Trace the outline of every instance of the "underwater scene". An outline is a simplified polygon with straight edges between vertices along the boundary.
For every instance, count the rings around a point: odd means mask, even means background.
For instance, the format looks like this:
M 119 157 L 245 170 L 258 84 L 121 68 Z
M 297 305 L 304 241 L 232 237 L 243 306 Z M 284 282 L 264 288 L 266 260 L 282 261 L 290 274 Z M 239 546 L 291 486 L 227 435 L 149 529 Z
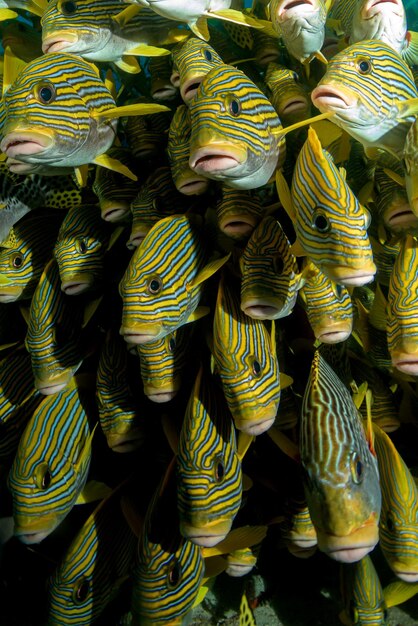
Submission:
M 0 626 L 418 626 L 418 2 L 409 0 L 0 0 L 1 82 L 0 125 Z

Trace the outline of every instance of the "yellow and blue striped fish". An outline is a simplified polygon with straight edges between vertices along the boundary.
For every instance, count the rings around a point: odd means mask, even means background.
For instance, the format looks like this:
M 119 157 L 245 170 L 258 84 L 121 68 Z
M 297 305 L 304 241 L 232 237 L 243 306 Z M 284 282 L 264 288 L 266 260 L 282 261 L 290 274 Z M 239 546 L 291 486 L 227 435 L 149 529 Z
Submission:
M 162 403 L 173 399 L 181 387 L 183 372 L 190 359 L 190 349 L 192 344 L 191 331 L 190 327 L 184 325 L 161 339 L 138 345 L 136 350 L 140 360 L 140 370 L 144 393 L 152 402 Z
M 280 197 L 293 222 L 299 243 L 305 254 L 331 279 L 346 285 L 362 285 L 372 281 L 376 271 L 370 242 L 367 231 L 369 220 L 369 214 L 359 202 L 346 183 L 344 173 L 337 168 L 330 154 L 324 150 L 314 129 L 309 127 L 308 137 L 297 159 L 292 181 L 292 194 L 287 194 L 284 177 L 279 175 L 278 184 Z
M 167 55 L 159 57 L 151 57 L 148 66 L 148 70 L 150 75 L 149 80 L 150 84 L 149 87 L 150 95 L 155 101 L 159 102 L 172 101 L 178 96 L 178 88 L 173 86 L 170 79 L 172 70 L 171 63 L 171 56 L 165 56 Z
M 96 380 L 96 399 L 99 416 L 100 424 L 108 445 L 114 452 L 129 452 L 139 447 L 144 440 L 143 423 L 140 404 L 140 400 L 134 392 L 131 383 L 133 378 L 132 373 L 135 358 L 129 355 L 126 344 L 116 332 L 110 329 L 107 333 L 100 352 Z
M 350 294 L 345 286 L 332 280 L 312 262 L 308 260 L 303 271 L 303 283 L 298 293 L 302 301 L 308 320 L 316 339 L 324 343 L 335 343 L 347 340 L 353 330 L 353 307 Z
M 85 348 L 81 343 L 81 331 L 85 303 L 66 295 L 61 291 L 59 271 L 56 262 L 53 258 L 46 266 L 41 276 L 37 287 L 32 298 L 27 332 L 25 342 L 26 347 L 31 356 L 33 374 L 35 381 L 35 388 L 45 395 L 54 394 L 64 389 L 83 360 Z
M 56 528 L 73 507 L 86 482 L 91 456 L 91 442 L 94 430 L 90 428 L 88 411 L 92 416 L 92 395 L 85 389 L 79 388 L 75 382 L 70 387 L 53 396 L 45 397 L 34 413 L 27 425 L 19 443 L 18 449 L 8 477 L 8 486 L 13 498 L 13 514 L 15 526 L 15 535 L 23 542 L 28 544 L 40 542 Z
M 255 319 L 278 319 L 290 315 L 296 302 L 298 289 L 301 285 L 301 279 L 296 258 L 290 251 L 290 244 L 279 222 L 272 217 L 268 216 L 263 218 L 253 232 L 240 258 L 241 278 L 241 308 L 245 314 Z
M 61 562 L 49 582 L 48 626 L 62 626 L 66 625 L 81 626 L 92 624 L 103 611 L 116 594 L 120 586 L 130 575 L 138 540 L 125 518 L 121 504 L 124 491 L 119 488 L 101 503 L 87 519 L 69 546 Z
M 185 105 L 179 105 L 176 110 L 170 124 L 167 143 L 167 151 L 173 182 L 178 191 L 186 195 L 201 195 L 206 191 L 209 185 L 209 181 L 206 177 L 199 175 L 192 171 L 189 165 L 191 126 L 190 113 L 189 108 Z
M 218 227 L 224 234 L 233 239 L 239 239 L 248 238 L 256 227 L 263 215 L 264 210 L 259 197 L 248 190 L 235 189 L 225 186 L 222 189 L 222 195 L 219 199 L 216 205 L 216 215 Z
M 58 266 L 61 282 L 61 290 L 67 295 L 75 295 L 94 290 L 101 286 L 104 278 L 104 258 L 109 244 L 111 233 L 111 228 L 102 218 L 98 206 L 87 204 L 69 211 L 62 222 L 55 244 L 53 252 Z
M 393 179 L 391 175 L 383 168 L 377 167 L 375 171 L 374 180 L 374 187 L 373 202 L 371 205 L 372 217 L 377 219 L 381 223 L 392 233 L 396 234 L 406 232 L 413 234 L 418 233 L 418 217 L 414 212 L 410 204 L 406 189 Z M 395 171 L 402 179 L 403 173 L 399 166 Z M 407 137 L 408 138 L 414 125 L 412 125 Z M 378 233 L 381 231 L 378 226 Z
M 403 101 L 418 97 L 418 92 L 409 67 L 390 46 L 377 40 L 366 40 L 352 45 L 336 55 L 330 60 L 325 74 L 311 94 L 312 103 L 323 113 L 327 112 L 332 113 L 332 121 L 364 145 L 367 156 L 376 156 L 376 148 L 381 148 L 401 158 L 406 136 L 410 125 L 414 119 L 412 115 L 400 118 L 400 107 Z
M 62 212 L 48 213 L 39 211 L 30 213 L 19 220 L 9 233 L 7 242 L 0 242 L 0 302 L 10 302 L 18 300 L 25 300 L 32 297 L 46 263 L 50 259 L 52 251 L 63 216 Z
M 418 374 L 418 310 L 416 296 L 416 279 L 418 263 L 418 244 L 415 238 L 408 234 L 402 240 L 400 250 L 393 267 L 389 285 L 387 304 L 387 322 L 386 326 L 387 336 L 387 343 L 393 366 L 402 372 L 414 375 Z
M 316 552 L 317 546 L 317 534 L 314 526 L 312 522 L 308 506 L 305 498 L 303 495 L 303 489 L 302 485 L 298 485 L 292 494 L 286 499 L 284 509 L 284 519 L 279 524 L 281 535 L 290 553 L 299 558 L 308 558 Z M 293 484 L 294 478 L 292 479 L 291 484 Z
M 130 116 L 125 118 L 121 117 L 121 126 L 128 146 L 133 159 L 139 161 L 136 166 L 136 170 L 141 169 L 145 160 L 147 171 L 152 171 L 152 164 L 161 165 L 161 154 L 165 151 L 167 142 L 167 134 L 172 116 L 172 112 L 169 108 L 161 112 L 152 113 L 145 116 Z M 152 104 L 154 100 L 147 98 L 137 98 L 129 102 L 133 104 Z
M 265 82 L 269 90 L 269 98 L 281 121 L 284 127 L 311 117 L 311 104 L 307 90 L 301 82 L 297 73 L 290 69 L 277 63 L 270 62 L 267 67 L 265 78 Z
M 228 186 L 243 189 L 251 189 L 262 186 L 268 182 L 277 167 L 281 167 L 285 156 L 285 139 L 280 133 L 282 128 L 278 115 L 267 98 L 253 82 L 241 71 L 229 65 L 220 65 L 211 70 L 204 78 L 199 87 L 196 95 L 190 103 L 191 119 L 190 167 L 197 173 L 221 182 Z
M 171 80 L 174 86 L 179 88 L 180 94 L 185 104 L 189 105 L 190 101 L 196 94 L 198 88 L 205 75 L 213 68 L 219 65 L 223 64 L 223 60 L 215 50 L 207 43 L 196 37 L 191 37 L 186 41 L 176 46 L 171 53 L 173 65 Z
M 370 439 L 370 435 L 366 438 L 362 422 L 348 390 L 317 350 L 314 357 L 303 400 L 301 419 L 300 450 L 301 459 L 304 470 L 305 492 L 311 518 L 317 532 L 319 549 L 335 560 L 343 562 L 356 562 L 370 552 L 378 542 L 378 528 L 381 500 L 377 463 Z
M 213 356 L 216 370 L 220 377 L 226 400 L 237 428 L 251 435 L 257 435 L 267 430 L 274 422 L 280 399 L 280 377 L 273 326 L 271 336 L 261 320 L 251 318 L 242 312 L 240 305 L 239 287 L 233 284 L 229 275 L 220 277 L 213 326 Z
M 355 563 L 344 563 L 341 567 L 341 581 L 342 599 L 344 604 L 344 608 L 339 617 L 345 626 L 388 626 L 387 611 L 382 587 L 377 573 L 370 556 L 367 555 L 359 561 Z
M 228 256 L 208 263 L 209 255 L 198 221 L 192 216 L 172 216 L 160 220 L 150 230 L 132 257 L 119 287 L 120 293 L 123 300 L 123 308 L 121 332 L 128 343 L 140 344 L 159 339 L 172 332 L 184 324 L 195 320 L 207 313 L 208 309 L 198 307 L 202 291 L 202 283 L 218 270 L 226 261 Z
M 241 461 L 238 455 L 234 424 L 221 390 L 201 366 L 195 381 L 186 410 L 181 431 L 177 457 L 177 490 L 180 531 L 182 535 L 197 545 L 211 547 L 222 541 L 230 531 L 234 519 L 241 505 L 242 487 Z
M 404 171 L 406 190 L 410 205 L 410 207 L 416 216 L 418 216 L 418 186 L 417 182 L 418 176 L 418 121 L 415 119 L 408 131 L 405 141 L 403 155 Z

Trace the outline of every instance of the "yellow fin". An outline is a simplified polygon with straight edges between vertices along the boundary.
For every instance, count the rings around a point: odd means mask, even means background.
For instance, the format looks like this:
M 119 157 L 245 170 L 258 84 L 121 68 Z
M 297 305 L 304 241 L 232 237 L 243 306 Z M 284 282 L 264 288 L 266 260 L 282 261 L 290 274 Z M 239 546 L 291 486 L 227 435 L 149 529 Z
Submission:
M 205 598 L 207 594 L 211 589 L 216 579 L 216 576 L 224 570 L 226 566 L 226 563 L 224 559 L 222 559 L 224 569 L 218 572 L 212 576 L 210 571 L 206 577 L 206 568 L 205 570 L 205 577 L 201 585 L 200 585 L 198 593 L 194 601 L 192 608 L 194 608 L 198 606 L 202 603 Z
M 131 74 L 137 74 L 141 72 L 141 68 L 137 60 L 134 56 L 122 56 L 122 58 L 116 61 L 115 60 L 115 65 L 121 70 Z
M 402 101 L 395 101 L 393 104 L 398 107 L 398 111 L 397 119 L 406 118 L 404 117 L 414 116 L 418 115 L 418 98 L 412 98 Z
M 282 372 L 280 372 L 280 385 L 281 389 L 285 389 L 293 384 L 294 381 L 292 377 Z
M 74 465 L 74 469 L 75 473 L 78 473 L 79 469 L 84 465 L 87 459 L 91 453 L 92 442 L 96 429 L 98 425 L 97 421 L 86 440 L 85 444 L 81 452 L 80 456 Z M 70 382 L 76 386 L 77 385 L 76 380 L 73 376 L 73 378 Z M 70 383 L 67 387 L 70 388 Z
M 367 416 L 366 437 L 371 453 L 376 456 L 374 445 L 374 434 L 372 418 L 371 410 L 372 402 L 372 392 L 369 388 L 366 392 L 366 400 Z
M 242 491 L 245 492 L 249 491 L 253 486 L 253 481 L 247 474 L 243 473 L 242 476 Z
M 354 393 L 352 398 L 355 405 L 358 410 L 361 406 L 363 402 L 366 395 L 368 389 L 368 385 L 367 381 L 365 381 L 358 387 L 357 392 Z
M 392 170 L 387 168 L 383 168 L 384 173 L 395 182 L 399 184 L 400 186 L 404 187 L 406 186 L 405 179 L 405 178 L 401 176 L 397 173 Z
M 105 80 L 105 85 L 111 94 L 114 100 L 116 100 L 117 96 L 115 82 L 113 76 L 112 70 L 108 69 L 106 73 Z
M 168 44 L 181 42 L 190 37 L 190 33 L 188 30 L 180 28 L 173 28 L 168 32 L 168 36 L 161 42 L 166 45 Z
M 300 455 L 298 446 L 286 435 L 281 431 L 273 425 L 266 431 L 268 435 L 272 440 L 287 456 L 293 460 L 298 463 L 300 462 Z
M 118 160 L 111 157 L 107 154 L 97 155 L 93 161 L 94 164 L 101 166 L 124 175 L 130 179 L 136 181 L 138 180 L 136 175 L 126 166 Z
M 196 321 L 209 314 L 210 310 L 210 308 L 206 306 L 198 306 L 196 310 L 192 312 L 188 318 L 186 323 L 190 323 Z
M 360 190 L 357 195 L 358 201 L 359 199 L 360 204 L 364 205 L 367 204 L 374 199 L 373 196 L 373 190 L 374 188 L 373 181 L 369 180 L 371 181 L 366 182 L 365 184 Z
M 26 323 L 27 324 L 29 324 L 30 318 L 30 309 L 28 306 L 20 305 L 19 308 L 20 312 Z
M 287 183 L 281 170 L 276 170 L 276 187 L 280 202 L 288 215 L 292 222 L 295 223 L 296 219 L 296 213 L 293 204 L 290 189 Z
M 149 114 L 170 111 L 169 107 L 162 105 L 151 103 L 136 103 L 136 104 L 114 107 L 101 112 L 95 113 L 94 117 L 98 119 L 108 120 L 128 116 L 133 116 Z
M 26 67 L 27 63 L 14 55 L 9 45 L 5 47 L 4 54 L 4 65 L 3 76 L 2 95 L 4 95 L 21 71 Z
M 82 491 L 79 495 L 76 501 L 76 504 L 84 504 L 92 502 L 103 499 L 110 495 L 112 490 L 109 486 L 104 483 L 99 481 L 92 480 L 87 483 Z
M 3 8 L 4 9 L 0 9 L 0 21 L 2 21 L 16 18 L 18 15 L 16 12 L 9 9 Z
M 251 608 L 250 607 L 246 593 L 244 592 L 241 599 L 240 605 L 239 626 L 256 626 L 255 618 Z
M 205 558 L 227 554 L 235 550 L 239 550 L 250 547 L 259 543 L 265 538 L 268 529 L 266 525 L 262 525 L 258 526 L 246 526 L 240 527 L 229 532 L 226 538 L 215 546 L 208 548 L 203 548 L 202 553 Z
M 312 59 L 315 58 L 321 62 L 326 65 L 328 64 L 328 60 L 327 59 L 323 54 L 323 53 L 319 50 L 312 54 Z
M 297 257 L 305 257 L 307 253 L 306 252 L 302 246 L 299 240 L 300 239 L 296 239 L 294 243 L 290 246 L 290 253 Z
M 137 4 L 130 4 L 119 13 L 111 18 L 114 21 L 122 28 L 126 26 L 130 20 L 138 14 L 138 12 L 142 10 L 141 6 Z
M 107 247 L 107 251 L 109 251 L 117 241 L 124 231 L 125 230 L 123 226 L 118 226 L 112 233 L 110 237 L 109 242 Z
M 74 171 L 77 183 L 81 188 L 85 187 L 87 183 L 88 171 L 88 165 L 86 164 L 87 165 L 82 165 L 74 168 Z
M 208 17 L 215 17 L 238 24 L 242 26 L 246 26 L 261 29 L 265 29 L 265 23 L 245 13 L 232 9 L 222 9 L 224 10 L 209 11 L 207 14 Z
M 171 54 L 170 50 L 163 48 L 144 44 L 140 44 L 132 48 L 127 51 L 127 54 L 137 56 L 145 56 L 152 57 L 163 56 Z
M 206 41 L 209 41 L 210 35 L 207 23 L 207 19 L 202 16 L 194 23 L 188 24 L 193 33 L 198 37 Z
M 237 455 L 241 462 L 244 457 L 250 446 L 253 442 L 255 440 L 255 436 L 242 432 L 244 431 L 239 431 L 238 438 L 237 451 Z
M 383 590 L 383 594 L 384 598 L 387 608 L 389 608 L 400 604 L 408 600 L 414 596 L 418 591 L 418 582 L 409 583 L 402 581 L 398 580 L 387 585 Z
M 198 285 L 203 283 L 216 273 L 229 259 L 232 253 L 229 253 L 225 256 L 215 260 L 208 263 L 189 284 L 187 288 L 189 289 L 194 288 Z
M 300 121 L 293 124 L 284 128 L 279 128 L 273 131 L 274 134 L 283 136 L 294 130 L 319 121 L 332 118 L 335 114 L 334 112 L 330 111 L 305 120 Z
M 82 328 L 85 328 L 92 318 L 94 314 L 97 310 L 99 306 L 102 301 L 103 297 L 101 294 L 100 296 L 88 302 L 84 310 Z

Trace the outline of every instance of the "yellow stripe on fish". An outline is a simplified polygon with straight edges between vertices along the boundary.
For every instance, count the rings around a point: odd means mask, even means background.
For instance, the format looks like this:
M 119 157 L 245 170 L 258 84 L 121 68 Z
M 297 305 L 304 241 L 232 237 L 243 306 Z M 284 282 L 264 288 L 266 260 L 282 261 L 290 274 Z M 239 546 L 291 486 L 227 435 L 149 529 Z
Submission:
M 372 561 L 370 557 L 367 555 L 359 561 L 351 564 L 346 563 L 342 564 L 341 571 L 341 583 L 343 600 L 345 607 L 343 612 L 340 616 L 341 621 L 347 626 L 388 626 L 386 605 L 380 580 Z

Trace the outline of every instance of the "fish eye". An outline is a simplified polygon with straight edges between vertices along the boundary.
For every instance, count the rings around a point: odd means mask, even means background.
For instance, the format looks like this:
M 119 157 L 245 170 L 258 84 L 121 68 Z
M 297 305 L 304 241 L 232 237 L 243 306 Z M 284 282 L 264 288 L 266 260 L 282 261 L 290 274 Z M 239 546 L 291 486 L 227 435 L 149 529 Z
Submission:
M 87 579 L 83 578 L 76 586 L 73 591 L 72 597 L 75 604 L 80 604 L 84 602 L 87 598 L 90 590 L 90 584 Z
M 300 83 L 300 79 L 299 75 L 295 72 L 293 70 L 292 75 L 293 79 L 296 83 Z
M 39 489 L 46 490 L 50 486 L 52 478 L 48 465 L 45 461 L 36 467 L 34 476 L 34 480 L 36 485 Z
M 83 254 L 84 253 L 87 251 L 87 245 L 84 239 L 78 239 L 76 242 L 76 248 L 78 252 Z
M 176 345 L 176 341 L 174 337 L 171 337 L 168 343 L 168 348 L 171 353 L 172 353 L 175 351 Z
M 359 614 L 357 609 L 353 606 L 352 606 L 350 611 L 351 615 L 350 617 L 353 624 L 357 624 L 359 621 Z
M 357 63 L 357 67 L 360 73 L 364 75 L 368 74 L 372 71 L 372 66 L 371 62 L 365 59 L 362 59 Z
M 154 198 L 152 201 L 152 206 L 154 210 L 158 211 L 162 210 L 161 201 L 159 198 Z
M 160 279 L 153 277 L 148 283 L 148 292 L 153 295 L 157 294 L 161 291 L 162 285 L 162 283 Z
M 364 475 L 364 468 L 363 464 L 360 459 L 359 455 L 355 452 L 352 456 L 351 461 L 351 473 L 353 481 L 357 484 L 359 484 L 362 482 Z
M 65 0 L 65 1 L 61 3 L 61 12 L 65 15 L 71 15 L 75 14 L 77 10 L 77 6 L 76 2 L 73 1 L 75 0 Z
M 342 285 L 338 283 L 336 283 L 335 286 L 335 291 L 336 297 L 340 300 L 342 299 L 344 290 Z
M 393 519 L 390 515 L 387 515 L 386 521 L 386 525 L 389 532 L 393 532 L 395 528 L 395 525 Z
M 284 269 L 284 262 L 283 258 L 278 256 L 273 260 L 273 264 L 274 272 L 279 275 L 283 273 Z
M 213 60 L 213 56 L 209 49 L 204 49 L 203 53 L 205 58 L 207 61 L 211 61 Z
M 11 260 L 13 268 L 19 268 L 22 266 L 23 262 L 23 255 L 19 254 L 14 254 Z
M 175 588 L 179 583 L 181 579 L 182 573 L 181 567 L 177 560 L 172 567 L 170 569 L 167 575 L 167 583 L 169 588 Z
M 330 222 L 328 218 L 324 213 L 318 211 L 313 214 L 312 219 L 312 227 L 316 229 L 320 233 L 327 233 L 330 229 Z
M 252 371 L 255 377 L 260 377 L 262 372 L 262 368 L 260 362 L 255 359 L 254 359 L 252 363 Z
M 235 117 L 239 115 L 241 112 L 241 105 L 240 101 L 234 98 L 230 101 L 229 106 L 229 110 L 231 114 Z
M 41 83 L 37 86 L 36 93 L 36 99 L 43 104 L 48 104 L 54 101 L 56 96 L 56 92 L 54 86 L 49 83 Z
M 219 483 L 223 480 L 225 473 L 225 468 L 222 459 L 218 458 L 216 458 L 214 462 L 215 479 L 217 483 Z

